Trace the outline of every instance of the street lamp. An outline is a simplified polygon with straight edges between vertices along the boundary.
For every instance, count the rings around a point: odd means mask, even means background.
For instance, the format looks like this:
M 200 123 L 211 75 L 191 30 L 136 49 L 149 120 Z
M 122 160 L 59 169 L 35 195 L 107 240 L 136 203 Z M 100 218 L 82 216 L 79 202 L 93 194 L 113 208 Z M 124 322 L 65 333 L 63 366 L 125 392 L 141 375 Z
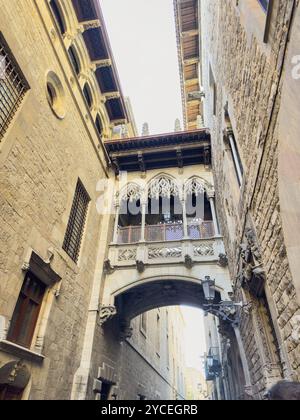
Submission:
M 217 316 L 225 321 L 229 321 L 232 324 L 238 324 L 239 321 L 236 316 L 237 308 L 241 308 L 243 310 L 247 311 L 251 307 L 251 303 L 246 303 L 240 302 L 238 303 L 230 301 L 222 301 L 217 304 L 212 304 L 216 296 L 215 280 L 212 280 L 210 276 L 206 276 L 202 283 L 203 290 L 205 299 L 208 303 L 203 305 L 207 315 L 208 311 L 209 312 Z
M 206 276 L 204 281 L 202 281 L 202 283 L 205 299 L 210 302 L 214 301 L 215 299 L 216 292 L 215 285 L 215 280 L 212 280 L 210 276 Z

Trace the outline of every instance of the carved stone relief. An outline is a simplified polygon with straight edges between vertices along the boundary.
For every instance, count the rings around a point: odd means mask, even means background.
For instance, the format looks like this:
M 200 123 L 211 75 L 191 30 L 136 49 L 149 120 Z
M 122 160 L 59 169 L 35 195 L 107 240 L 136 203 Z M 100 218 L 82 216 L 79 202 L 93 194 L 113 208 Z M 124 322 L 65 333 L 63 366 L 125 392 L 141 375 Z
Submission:
M 148 255 L 149 259 L 152 260 L 157 259 L 174 258 L 178 258 L 182 257 L 182 248 L 178 247 L 174 248 L 168 248 L 164 247 L 162 248 L 149 248 Z
M 134 261 L 136 260 L 137 256 L 137 248 L 128 248 L 126 249 L 121 249 L 119 250 L 118 259 L 119 262 Z
M 214 248 L 213 243 L 203 243 L 205 244 L 201 244 L 194 246 L 194 256 L 198 257 L 209 256 L 214 256 Z
M 102 326 L 107 322 L 112 319 L 116 314 L 117 316 L 117 310 L 115 306 L 104 306 L 104 305 L 100 307 L 99 314 L 99 324 Z

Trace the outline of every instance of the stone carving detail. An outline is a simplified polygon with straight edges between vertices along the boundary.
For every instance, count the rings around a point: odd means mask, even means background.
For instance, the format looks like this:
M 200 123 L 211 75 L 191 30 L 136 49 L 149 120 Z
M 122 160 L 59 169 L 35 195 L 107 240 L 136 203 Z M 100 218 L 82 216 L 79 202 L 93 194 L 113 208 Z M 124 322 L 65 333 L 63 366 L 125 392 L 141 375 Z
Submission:
M 226 254 L 219 254 L 219 263 L 218 261 L 219 266 L 220 266 L 224 268 L 228 266 L 228 258 Z
M 195 196 L 197 196 L 205 193 L 205 184 L 203 180 L 197 177 L 194 177 L 188 181 L 185 186 L 185 195 L 190 195 L 195 194 Z
M 175 258 L 180 258 L 182 255 L 182 248 L 178 247 L 179 248 L 168 248 L 164 247 L 166 248 L 149 248 L 148 255 L 149 259 L 152 260 L 156 259 Z
M 141 274 L 145 271 L 145 265 L 143 261 L 136 261 L 136 264 L 138 272 Z
M 135 261 L 137 257 L 137 249 L 135 248 L 126 248 L 128 249 L 123 249 L 119 250 L 118 261 L 121 262 L 131 261 Z
M 95 29 L 100 28 L 101 24 L 100 26 L 100 21 L 93 21 L 95 22 L 84 23 L 83 26 L 83 30 L 86 31 L 90 29 Z
M 112 267 L 111 262 L 108 258 L 107 261 L 106 259 L 104 263 L 104 267 L 103 269 L 105 274 L 112 274 L 115 270 L 113 266 Z
M 210 256 L 214 256 L 214 247 L 212 243 L 205 243 L 207 244 L 202 244 L 194 246 L 194 256 L 199 257 Z
M 142 192 L 141 188 L 138 184 L 132 183 L 130 183 L 126 185 L 126 186 L 120 193 L 120 200 L 132 202 L 140 200 L 142 196 Z
M 158 178 L 156 178 L 150 183 L 149 190 L 149 198 L 156 199 L 160 197 L 165 197 L 169 198 L 172 196 L 179 196 L 180 194 L 180 190 L 178 185 L 175 180 L 172 179 L 166 176 L 162 176 Z
M 187 269 L 192 269 L 194 264 L 192 259 L 190 255 L 186 255 L 185 258 L 185 265 Z
M 254 231 L 250 228 L 247 228 L 245 233 L 246 243 L 241 244 L 241 262 L 240 271 L 238 276 L 241 286 L 244 287 L 248 285 L 254 294 L 259 295 L 265 280 L 265 275 L 264 270 L 262 266 L 262 259 L 261 254 L 259 249 Z
M 99 322 L 102 327 L 106 322 L 107 322 L 112 319 L 116 314 L 117 316 L 117 311 L 116 307 L 111 305 L 112 306 L 101 306 L 99 312 Z

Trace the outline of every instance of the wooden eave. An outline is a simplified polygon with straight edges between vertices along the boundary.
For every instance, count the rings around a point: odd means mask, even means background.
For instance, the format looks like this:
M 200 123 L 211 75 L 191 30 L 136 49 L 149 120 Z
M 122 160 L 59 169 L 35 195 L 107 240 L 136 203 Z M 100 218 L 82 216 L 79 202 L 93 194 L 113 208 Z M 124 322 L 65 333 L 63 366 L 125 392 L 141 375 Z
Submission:
M 176 26 L 178 50 L 181 83 L 182 99 L 185 129 L 195 129 L 197 126 L 197 119 L 198 115 L 202 114 L 202 103 L 200 99 L 189 100 L 189 94 L 195 92 L 199 92 L 201 88 L 201 82 L 199 74 L 200 52 L 199 19 L 198 0 L 188 0 L 182 1 L 178 0 L 174 0 Z
M 83 37 L 88 53 L 90 59 L 92 63 L 96 64 L 97 68 L 95 73 L 101 94 L 112 93 L 119 93 L 112 98 L 108 97 L 106 101 L 106 107 L 111 123 L 116 124 L 123 122 L 129 121 L 122 90 L 108 35 L 103 16 L 98 0 L 71 0 L 79 23 L 83 25 L 84 30 Z

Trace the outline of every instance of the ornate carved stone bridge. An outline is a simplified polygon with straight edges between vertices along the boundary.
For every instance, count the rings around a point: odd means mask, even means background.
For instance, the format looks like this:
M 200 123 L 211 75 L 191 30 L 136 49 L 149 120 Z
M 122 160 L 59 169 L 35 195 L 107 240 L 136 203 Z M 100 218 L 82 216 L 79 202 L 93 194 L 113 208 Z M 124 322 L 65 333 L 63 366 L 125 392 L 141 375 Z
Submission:
M 116 217 L 114 225 L 113 240 L 109 247 L 108 254 L 104 269 L 105 277 L 100 319 L 102 325 L 113 317 L 118 316 L 125 332 L 130 333 L 130 320 L 149 310 L 163 306 L 186 304 L 201 307 L 205 304 L 202 282 L 208 275 L 215 280 L 216 294 L 216 303 L 230 300 L 231 285 L 222 237 L 219 232 L 219 227 L 214 199 L 213 175 L 210 166 L 210 136 L 206 130 L 191 132 L 109 142 L 107 147 L 115 166 L 117 175 L 122 171 L 127 171 L 127 180 L 116 191 L 114 200 Z M 152 166 L 155 158 L 164 172 L 160 172 Z M 200 200 L 200 215 L 196 204 Z M 165 202 L 169 202 L 169 207 L 164 208 Z M 180 151 L 180 159 L 175 151 Z M 131 214 L 129 208 L 135 210 Z M 156 207 L 156 212 L 151 211 Z

